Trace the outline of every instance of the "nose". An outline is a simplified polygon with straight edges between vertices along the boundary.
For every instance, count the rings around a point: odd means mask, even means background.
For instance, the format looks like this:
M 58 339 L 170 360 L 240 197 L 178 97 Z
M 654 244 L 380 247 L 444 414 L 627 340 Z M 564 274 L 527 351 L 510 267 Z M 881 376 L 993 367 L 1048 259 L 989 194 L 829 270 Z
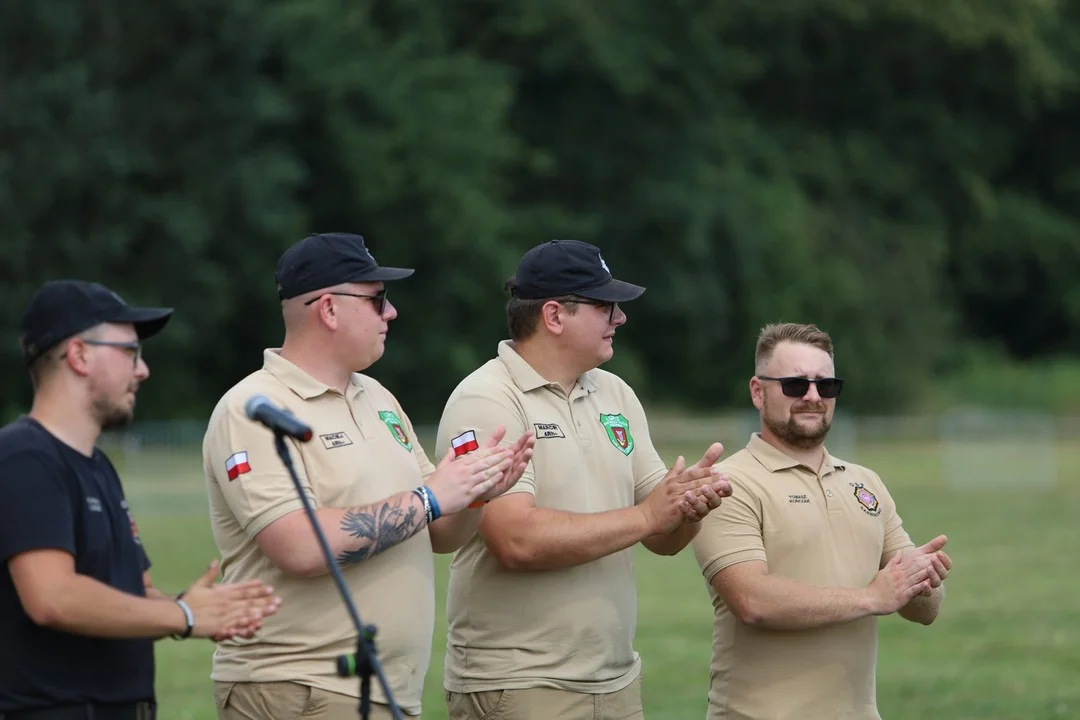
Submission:
M 817 383 L 811 382 L 806 393 L 804 395 L 802 399 L 811 402 L 821 402 L 822 399 L 818 392 Z
M 615 327 L 619 327 L 627 322 L 627 317 L 617 302 L 614 306 L 614 314 L 610 323 Z
M 385 308 L 384 306 L 382 317 L 387 321 L 395 319 L 397 316 L 397 311 L 395 306 L 391 302 L 387 297 L 385 304 Z
M 140 382 L 146 379 L 151 375 L 146 361 L 140 357 L 136 365 L 135 372 L 135 376 Z

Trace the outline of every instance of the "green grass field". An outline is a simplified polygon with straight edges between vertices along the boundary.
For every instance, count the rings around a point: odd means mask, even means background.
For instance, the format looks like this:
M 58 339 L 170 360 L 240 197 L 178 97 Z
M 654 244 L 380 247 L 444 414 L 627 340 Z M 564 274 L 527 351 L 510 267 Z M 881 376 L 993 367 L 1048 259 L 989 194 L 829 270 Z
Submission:
M 878 678 L 879 707 L 885 720 L 1039 720 L 1045 718 L 1080 718 L 1080 585 L 1077 574 L 1080 444 L 1057 445 L 1058 478 L 1052 487 L 1030 481 L 1024 457 L 1001 455 L 998 480 L 982 488 L 970 481 L 959 490 L 943 476 L 940 445 L 932 443 L 860 444 L 855 460 L 878 470 L 892 491 L 911 536 L 920 543 L 941 532 L 950 535 L 947 550 L 954 561 L 942 614 L 934 625 L 925 628 L 889 616 L 880 623 Z M 701 720 L 706 712 L 711 613 L 705 586 L 689 549 L 673 559 L 638 552 L 639 615 L 636 646 L 643 659 L 645 714 L 655 720 Z M 178 590 L 195 577 L 215 554 L 205 511 L 197 448 L 167 454 L 144 452 L 117 459 L 147 546 L 155 563 L 155 582 L 166 590 Z M 157 644 L 157 688 L 165 720 L 215 719 L 209 670 L 212 647 L 207 641 L 164 641 Z M 439 614 L 425 698 L 424 720 L 446 718 L 440 686 L 446 622 Z M 680 451 L 695 461 L 705 446 L 666 446 L 661 452 L 670 463 Z M 447 558 L 439 558 L 438 608 L 444 604 Z M 1001 477 L 1015 477 L 1012 487 L 1002 485 Z M 987 453 L 1001 452 L 989 443 Z

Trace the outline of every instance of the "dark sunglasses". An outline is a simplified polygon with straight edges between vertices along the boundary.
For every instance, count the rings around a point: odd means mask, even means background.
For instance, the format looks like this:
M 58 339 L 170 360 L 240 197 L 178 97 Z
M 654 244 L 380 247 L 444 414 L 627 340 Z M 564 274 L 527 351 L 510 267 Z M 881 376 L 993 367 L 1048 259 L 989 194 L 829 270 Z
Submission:
M 615 313 L 618 307 L 618 303 L 598 301 L 593 300 L 581 299 L 579 300 L 574 300 L 573 302 L 590 305 L 602 308 L 607 307 L 609 308 L 609 316 L 608 320 L 609 324 L 613 324 Z
M 806 395 L 812 383 L 816 385 L 818 394 L 823 399 L 834 399 L 840 394 L 843 384 L 843 380 L 838 378 L 828 378 L 812 379 L 800 377 L 778 377 L 758 376 L 759 380 L 779 382 L 784 395 L 791 398 L 800 398 Z
M 374 295 L 367 295 L 343 292 L 326 292 L 304 303 L 305 307 L 315 302 L 325 295 L 332 295 L 345 296 L 370 299 L 374 300 L 375 308 L 380 316 L 384 313 L 386 305 L 386 299 L 387 293 L 386 289 L 382 289 Z

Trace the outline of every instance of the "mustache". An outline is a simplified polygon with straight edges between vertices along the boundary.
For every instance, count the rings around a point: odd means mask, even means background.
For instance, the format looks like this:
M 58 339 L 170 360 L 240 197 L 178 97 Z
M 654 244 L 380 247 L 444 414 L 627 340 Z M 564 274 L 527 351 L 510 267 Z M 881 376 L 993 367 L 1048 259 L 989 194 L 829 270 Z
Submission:
M 825 413 L 826 407 L 824 403 L 805 402 L 807 403 L 799 403 L 792 406 L 791 411 L 792 413 L 803 412 L 816 412 Z

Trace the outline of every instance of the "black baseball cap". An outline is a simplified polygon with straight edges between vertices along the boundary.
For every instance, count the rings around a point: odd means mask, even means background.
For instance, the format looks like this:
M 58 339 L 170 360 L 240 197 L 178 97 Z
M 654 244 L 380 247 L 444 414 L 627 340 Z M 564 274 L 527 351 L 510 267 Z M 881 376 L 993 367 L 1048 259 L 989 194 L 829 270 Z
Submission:
M 408 277 L 414 273 L 413 269 L 380 267 L 366 247 L 363 236 L 344 233 L 311 234 L 286 250 L 280 257 L 275 274 L 279 299 L 284 300 L 309 292 L 348 282 L 373 282 L 397 280 Z
M 141 341 L 161 331 L 173 313 L 173 308 L 135 307 L 127 305 L 116 293 L 99 283 L 68 279 L 46 281 L 31 298 L 22 317 L 20 341 L 26 363 L 30 364 L 59 343 L 85 330 L 102 323 L 132 323 Z
M 514 297 L 525 299 L 544 299 L 566 295 L 574 295 L 603 302 L 626 302 L 637 298 L 646 291 L 644 287 L 614 279 L 598 247 L 576 240 L 553 240 L 528 250 L 520 261 L 516 274 L 510 283 L 510 290 Z

